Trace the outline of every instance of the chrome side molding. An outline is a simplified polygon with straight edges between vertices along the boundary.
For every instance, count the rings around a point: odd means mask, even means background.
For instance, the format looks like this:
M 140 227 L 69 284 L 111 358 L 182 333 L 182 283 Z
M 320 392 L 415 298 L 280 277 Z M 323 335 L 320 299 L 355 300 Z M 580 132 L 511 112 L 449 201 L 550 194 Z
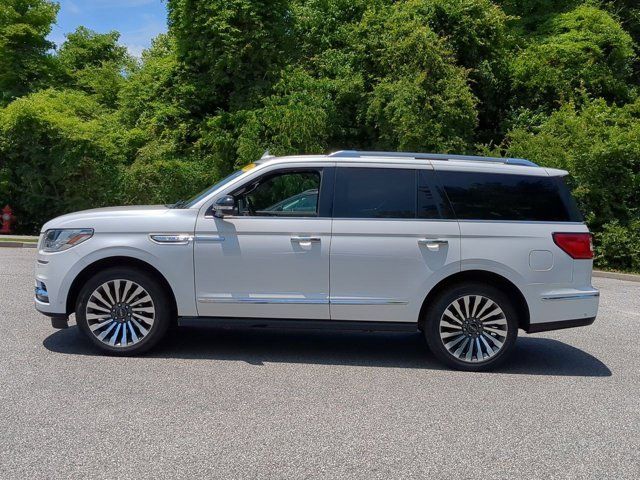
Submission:
M 151 241 L 157 244 L 164 244 L 185 245 L 190 243 L 194 239 L 193 235 L 185 233 L 176 233 L 172 234 L 166 233 L 154 233 L 148 235 Z

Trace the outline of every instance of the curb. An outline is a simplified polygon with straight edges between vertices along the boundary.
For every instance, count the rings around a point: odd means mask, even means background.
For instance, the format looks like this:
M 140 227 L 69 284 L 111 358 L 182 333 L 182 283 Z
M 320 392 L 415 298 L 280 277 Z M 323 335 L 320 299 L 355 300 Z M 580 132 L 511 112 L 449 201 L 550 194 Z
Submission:
M 0 241 L 0 248 L 4 247 L 7 248 L 37 248 L 37 243 L 35 242 L 16 242 L 10 241 L 6 242 Z
M 634 274 L 621 273 L 604 271 L 594 270 L 593 273 L 593 277 L 598 277 L 629 281 L 636 282 L 640 282 L 640 275 Z

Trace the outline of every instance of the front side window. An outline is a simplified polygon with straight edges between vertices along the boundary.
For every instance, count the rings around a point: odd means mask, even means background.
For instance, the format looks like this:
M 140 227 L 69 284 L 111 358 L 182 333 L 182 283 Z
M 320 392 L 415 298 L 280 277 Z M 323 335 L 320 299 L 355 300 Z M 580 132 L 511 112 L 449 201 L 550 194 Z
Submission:
M 318 201 L 321 178 L 320 172 L 315 170 L 308 171 L 289 171 L 266 176 L 253 183 L 236 194 L 238 205 L 238 214 L 244 216 L 318 216 Z
M 554 177 L 532 176 L 526 175 L 447 171 L 439 171 L 437 174 L 441 181 L 455 213 L 458 219 L 475 220 L 502 220 L 572 222 L 581 221 L 581 217 L 574 204 L 570 203 L 570 195 L 563 183 Z
M 336 173 L 333 216 L 337 218 L 416 218 L 417 193 L 416 184 L 416 171 L 412 169 L 378 168 L 338 168 Z

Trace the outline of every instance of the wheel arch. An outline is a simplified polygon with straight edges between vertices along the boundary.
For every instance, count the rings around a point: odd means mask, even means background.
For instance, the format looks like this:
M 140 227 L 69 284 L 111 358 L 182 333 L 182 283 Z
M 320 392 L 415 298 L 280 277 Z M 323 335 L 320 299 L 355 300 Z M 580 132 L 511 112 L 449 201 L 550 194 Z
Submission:
M 172 311 L 173 319 L 177 314 L 177 303 L 175 295 L 169 283 L 163 274 L 153 266 L 143 260 L 133 257 L 119 255 L 102 258 L 88 265 L 76 275 L 69 289 L 66 301 L 66 313 L 70 315 L 74 311 L 78 296 L 83 285 L 95 274 L 108 268 L 117 267 L 124 267 L 133 268 L 145 272 L 159 282 L 163 289 L 167 292 Z
M 470 281 L 482 282 L 497 287 L 503 291 L 513 300 L 518 316 L 518 328 L 528 331 L 530 320 L 530 314 L 528 305 L 524 296 L 518 287 L 511 281 L 505 277 L 496 273 L 484 270 L 467 270 L 458 272 L 443 279 L 430 290 L 423 302 L 420 311 L 418 322 L 419 328 L 423 330 L 423 324 L 427 309 L 432 302 L 440 293 L 454 285 Z

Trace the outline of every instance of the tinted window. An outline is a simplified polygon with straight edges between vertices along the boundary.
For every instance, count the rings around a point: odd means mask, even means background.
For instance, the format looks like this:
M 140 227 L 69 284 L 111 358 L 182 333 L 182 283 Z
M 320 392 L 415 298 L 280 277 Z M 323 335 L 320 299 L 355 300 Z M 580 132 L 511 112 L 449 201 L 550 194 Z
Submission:
M 252 216 L 317 216 L 318 195 L 321 177 L 319 171 L 289 171 L 262 178 L 237 195 L 239 215 Z
M 435 173 L 431 170 L 420 169 L 418 172 L 417 218 L 430 219 L 455 218 L 442 190 L 437 184 Z
M 336 175 L 334 203 L 334 217 L 343 218 L 416 218 L 416 171 L 412 169 L 366 168 L 338 168 Z
M 456 215 L 460 219 L 547 221 L 582 221 L 581 217 L 571 200 L 567 189 L 559 178 L 518 175 L 469 172 L 439 171 L 437 174 L 442 183 Z

